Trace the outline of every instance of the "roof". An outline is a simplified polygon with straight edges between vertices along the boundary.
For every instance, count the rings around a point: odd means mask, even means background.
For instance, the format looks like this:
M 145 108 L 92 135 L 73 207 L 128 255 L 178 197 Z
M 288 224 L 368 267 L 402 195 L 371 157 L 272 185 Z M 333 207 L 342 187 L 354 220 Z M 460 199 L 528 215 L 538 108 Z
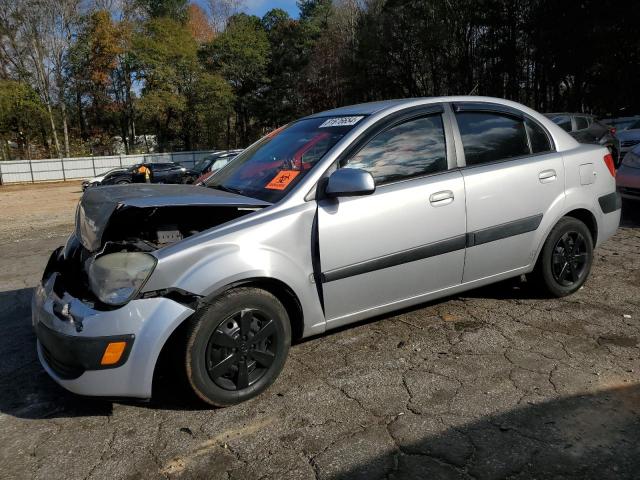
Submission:
M 581 116 L 594 117 L 594 115 L 589 113 L 571 112 L 548 112 L 542 114 L 548 117 L 560 115 Z
M 305 118 L 314 118 L 332 116 L 368 115 L 371 115 L 387 108 L 388 108 L 406 103 L 411 103 L 419 99 L 412 98 L 407 99 L 397 99 L 364 103 L 357 104 L 320 112 L 310 115 Z
M 461 102 L 497 104 L 512 108 L 529 115 L 545 126 L 552 136 L 558 151 L 566 150 L 578 147 L 578 142 L 544 115 L 530 108 L 516 102 L 500 98 L 481 96 L 442 96 L 440 97 L 429 97 L 398 99 L 358 104 L 316 113 L 304 118 L 320 118 L 320 117 L 361 115 L 366 116 L 380 116 L 409 107 L 442 103 L 456 103 Z

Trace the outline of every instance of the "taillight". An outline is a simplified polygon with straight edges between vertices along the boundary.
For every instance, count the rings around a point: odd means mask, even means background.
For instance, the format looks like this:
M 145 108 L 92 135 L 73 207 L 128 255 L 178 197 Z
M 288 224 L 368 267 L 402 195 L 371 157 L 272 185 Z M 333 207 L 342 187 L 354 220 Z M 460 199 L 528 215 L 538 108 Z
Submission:
M 608 169 L 613 177 L 615 177 L 616 171 L 615 166 L 612 155 L 609 153 L 605 155 L 603 159 Z
M 609 130 L 611 135 L 614 136 L 615 136 L 615 135 L 617 131 L 618 130 L 614 127 L 611 127 Z

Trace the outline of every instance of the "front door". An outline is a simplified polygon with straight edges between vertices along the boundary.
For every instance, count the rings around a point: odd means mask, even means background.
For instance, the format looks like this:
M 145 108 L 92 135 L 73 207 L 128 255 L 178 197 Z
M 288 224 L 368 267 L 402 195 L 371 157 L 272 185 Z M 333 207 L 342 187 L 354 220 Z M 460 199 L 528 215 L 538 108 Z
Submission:
M 376 191 L 372 195 L 320 200 L 318 210 L 318 228 L 322 287 L 327 321 L 333 327 L 392 309 L 395 304 L 418 303 L 424 294 L 460 284 L 464 265 L 465 231 L 465 198 L 463 178 L 458 170 L 450 170 L 442 114 L 438 112 L 398 121 L 379 133 L 348 159 L 341 161 L 341 168 L 358 168 L 370 171 L 376 182 Z

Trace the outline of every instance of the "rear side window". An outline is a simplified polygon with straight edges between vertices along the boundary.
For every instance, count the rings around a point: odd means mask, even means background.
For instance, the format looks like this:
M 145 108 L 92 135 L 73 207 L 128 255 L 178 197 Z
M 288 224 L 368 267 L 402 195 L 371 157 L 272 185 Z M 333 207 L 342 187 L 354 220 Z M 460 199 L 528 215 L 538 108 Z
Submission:
M 475 165 L 526 155 L 530 154 L 527 136 L 523 120 L 498 113 L 476 112 L 458 112 L 456 117 L 462 140 L 467 165 Z
M 549 138 L 547 134 L 542 127 L 535 122 L 530 120 L 531 119 L 526 119 L 525 122 L 526 129 L 530 140 L 532 153 L 536 154 L 537 153 L 547 152 L 552 150 L 551 144 Z
M 588 128 L 589 124 L 589 123 L 586 117 L 575 117 L 576 126 L 576 130 L 580 130 Z
M 446 147 L 442 116 L 438 114 L 414 119 L 389 128 L 378 135 L 347 161 L 346 168 L 359 168 L 370 172 L 378 184 L 400 180 L 437 172 L 447 170 Z

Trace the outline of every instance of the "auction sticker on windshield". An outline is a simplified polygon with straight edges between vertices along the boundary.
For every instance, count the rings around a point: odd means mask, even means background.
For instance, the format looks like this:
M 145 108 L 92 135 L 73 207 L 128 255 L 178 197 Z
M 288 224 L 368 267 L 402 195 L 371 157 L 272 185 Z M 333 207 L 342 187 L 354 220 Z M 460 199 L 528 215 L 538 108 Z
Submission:
M 347 126 L 353 126 L 363 118 L 363 116 L 349 116 L 345 117 L 339 117 L 331 118 L 322 123 L 318 128 L 338 127 Z
M 283 190 L 287 188 L 287 187 L 300 172 L 295 170 L 280 170 L 275 176 L 265 187 L 266 189 L 279 190 Z

